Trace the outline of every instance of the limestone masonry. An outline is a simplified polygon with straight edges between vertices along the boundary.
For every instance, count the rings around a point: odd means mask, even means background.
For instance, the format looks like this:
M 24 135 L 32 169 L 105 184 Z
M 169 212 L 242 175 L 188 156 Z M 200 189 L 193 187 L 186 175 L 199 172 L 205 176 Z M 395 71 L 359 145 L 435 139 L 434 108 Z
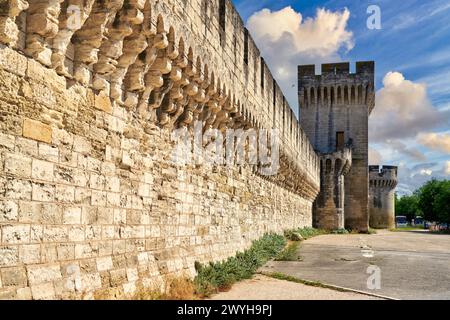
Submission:
M 314 206 L 316 226 L 329 229 L 349 228 L 361 231 L 367 231 L 369 226 L 368 201 L 368 118 L 375 105 L 374 78 L 374 62 L 356 62 L 356 73 L 350 73 L 350 63 L 322 64 L 322 75 L 315 75 L 315 65 L 298 66 L 298 75 L 299 83 L 298 87 L 301 124 L 314 147 L 321 157 L 321 192 Z
M 91 298 L 99 294 L 112 297 L 131 296 L 140 284 L 150 289 L 160 288 L 167 277 L 195 274 L 194 263 L 221 260 L 248 246 L 265 233 L 311 225 L 313 202 L 320 189 L 320 161 L 230 0 L 168 0 L 164 1 L 126 0 L 81 0 L 47 1 L 2 0 L 0 4 L 0 235 L 0 298 L 13 299 Z M 277 175 L 268 177 L 258 174 L 258 166 L 221 167 L 179 166 L 170 160 L 174 143 L 170 138 L 171 129 L 183 127 L 191 128 L 195 120 L 201 120 L 207 128 L 277 128 L 280 136 L 280 169 Z
M 0 0 L 0 299 L 73 299 L 102 297 L 117 298 L 131 297 L 140 286 L 150 290 L 161 290 L 168 279 L 182 276 L 195 277 L 195 261 L 203 263 L 221 260 L 249 247 L 252 241 L 269 232 L 281 233 L 285 230 L 314 225 L 326 229 L 350 228 L 367 232 L 369 225 L 369 213 L 374 226 L 390 227 L 392 223 L 392 199 L 396 169 L 385 166 L 380 173 L 372 167 L 370 177 L 371 199 L 369 203 L 368 142 L 368 118 L 374 106 L 374 62 L 357 62 L 355 74 L 350 73 L 348 63 L 322 65 L 322 75 L 315 75 L 314 66 L 299 66 L 300 124 L 230 0 Z M 203 130 L 213 129 L 224 134 L 229 129 L 276 129 L 278 133 L 280 168 L 274 175 L 263 175 L 266 164 L 261 162 L 231 166 L 184 165 L 173 160 L 173 133 L 181 128 L 192 134 L 196 122 L 202 123 Z M 249 137 L 245 148 L 254 150 Z
M 385 228 L 390 229 L 395 228 L 395 189 L 398 183 L 397 176 L 398 167 L 394 166 L 378 166 L 374 165 L 369 167 L 370 185 L 370 196 L 369 200 L 370 220 L 370 225 L 375 228 Z

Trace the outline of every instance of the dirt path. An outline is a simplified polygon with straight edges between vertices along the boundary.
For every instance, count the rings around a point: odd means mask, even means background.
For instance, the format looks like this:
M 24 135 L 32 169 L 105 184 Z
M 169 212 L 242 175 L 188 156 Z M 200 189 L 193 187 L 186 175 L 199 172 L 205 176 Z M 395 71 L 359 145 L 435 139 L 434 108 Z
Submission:
M 253 279 L 243 281 L 234 285 L 230 291 L 217 294 L 211 297 L 212 300 L 372 300 L 377 298 L 361 294 L 349 292 L 342 292 L 330 289 L 315 287 L 288 281 L 280 280 L 261 275 L 255 275 Z

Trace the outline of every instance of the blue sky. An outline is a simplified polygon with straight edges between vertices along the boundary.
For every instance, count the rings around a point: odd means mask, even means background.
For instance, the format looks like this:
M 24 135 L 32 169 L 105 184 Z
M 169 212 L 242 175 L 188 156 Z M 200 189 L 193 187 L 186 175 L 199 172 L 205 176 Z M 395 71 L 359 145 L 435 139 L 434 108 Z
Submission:
M 402 0 L 357 1 L 351 0 L 307 1 L 280 0 L 276 1 L 258 0 L 234 0 L 235 5 L 245 21 L 254 20 L 248 23 L 248 27 L 263 54 L 269 56 L 267 60 L 276 78 L 282 74 L 280 68 L 295 68 L 295 64 L 320 63 L 327 59 L 351 62 L 369 60 L 376 60 L 377 113 L 370 122 L 371 128 L 375 133 L 371 142 L 371 160 L 400 166 L 400 192 L 409 193 L 431 177 L 450 178 L 450 0 Z M 283 15 L 276 17 L 273 13 L 281 10 L 285 17 L 294 17 L 294 12 L 300 14 L 302 27 L 298 30 L 291 26 L 293 34 L 298 33 L 297 48 L 302 46 L 302 37 L 307 37 L 307 33 L 310 28 L 306 26 L 308 18 L 317 29 L 322 22 L 318 18 L 317 9 L 324 9 L 329 13 L 328 20 L 332 19 L 334 14 L 345 21 L 345 32 L 341 29 L 336 31 L 336 37 L 341 37 L 341 43 L 336 43 L 329 39 L 333 50 L 315 47 L 309 52 L 303 47 L 297 55 L 289 56 L 289 65 L 277 65 L 277 57 L 270 47 L 277 44 L 287 48 L 286 39 L 269 39 L 262 27 L 265 24 L 275 26 L 270 19 L 284 20 Z M 381 30 L 368 30 L 366 23 L 369 16 L 366 9 L 371 5 L 378 5 L 381 11 Z M 295 83 L 292 77 L 280 80 L 293 109 L 297 110 L 297 103 L 288 83 Z M 377 133 L 387 131 L 398 125 L 398 135 L 391 139 Z M 382 113 L 389 114 L 390 119 L 398 120 L 389 124 L 392 128 L 383 128 L 384 119 Z M 344 19 L 343 13 L 347 9 L 350 17 Z M 322 56 L 314 58 L 314 52 L 321 52 Z M 264 15 L 258 14 L 264 9 L 270 9 Z M 351 40 L 348 39 L 346 31 L 351 33 Z M 285 10 L 290 6 L 294 11 Z M 272 32 L 268 26 L 267 33 Z

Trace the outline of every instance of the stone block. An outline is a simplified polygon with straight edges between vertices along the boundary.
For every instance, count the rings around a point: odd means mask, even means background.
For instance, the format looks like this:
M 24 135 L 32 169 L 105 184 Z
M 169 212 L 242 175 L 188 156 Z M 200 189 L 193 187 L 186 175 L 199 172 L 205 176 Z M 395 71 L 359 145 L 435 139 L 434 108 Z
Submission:
M 85 236 L 85 227 L 83 226 L 73 226 L 69 228 L 68 233 L 68 239 L 69 241 L 78 242 L 85 241 L 86 237 Z
M 54 178 L 54 167 L 53 163 L 36 159 L 33 159 L 32 164 L 32 175 L 31 175 L 33 179 L 43 180 L 48 182 L 52 182 Z
M 32 190 L 32 186 L 30 181 L 14 179 L 7 179 L 5 184 L 4 182 L 4 189 L 5 198 L 10 199 L 12 199 L 31 200 Z
M 117 269 L 119 270 L 114 270 L 110 271 L 110 276 L 111 286 L 114 287 L 121 285 L 127 281 L 127 276 L 126 269 Z
M 113 267 L 112 257 L 103 257 L 101 258 L 97 258 L 97 269 L 99 272 L 111 270 Z
M 35 201 L 49 202 L 54 200 L 55 190 L 55 186 L 41 183 L 33 183 L 32 186 L 32 200 Z
M 4 225 L 1 227 L 2 233 L 2 243 L 7 244 L 17 244 L 28 243 L 30 240 L 30 226 L 28 225 Z
M 35 120 L 27 119 L 25 119 L 23 125 L 23 135 L 24 137 L 43 142 L 50 144 L 52 141 L 52 128 L 48 125 Z
M 38 149 L 39 157 L 40 157 L 46 160 L 57 163 L 59 160 L 59 151 L 58 147 L 47 144 L 41 143 L 39 143 Z
M 23 55 L 16 51 L 8 47 L 1 45 L 0 48 L 0 64 L 1 68 L 8 71 L 20 76 L 24 76 L 27 69 L 27 58 Z
M 8 150 L 13 151 L 15 147 L 15 137 L 12 135 L 1 133 L 0 134 L 0 149 L 4 149 Z
M 127 213 L 128 212 L 124 209 L 114 209 L 114 224 L 126 224 L 127 222 L 127 217 L 126 219 Z
M 98 225 L 91 225 L 86 227 L 86 239 L 89 240 L 101 240 L 102 238 L 102 226 Z
M 14 175 L 20 177 L 27 178 L 31 177 L 31 160 L 29 157 L 23 156 L 19 154 L 15 154 L 7 153 L 5 156 L 5 162 L 4 167 L 5 173 Z
M 56 246 L 57 256 L 59 261 L 70 260 L 76 259 L 75 258 L 75 244 L 67 243 L 59 244 Z
M 75 187 L 71 186 L 61 185 L 56 185 L 55 188 L 55 200 L 59 203 L 71 203 L 75 201 Z
M 27 138 L 20 137 L 16 137 L 16 142 L 15 149 L 16 153 L 21 153 L 19 154 L 27 155 L 33 157 L 37 157 L 38 155 L 38 142 Z
M 19 250 L 17 246 L 0 246 L 0 267 L 13 266 L 15 266 L 19 261 Z
M 63 208 L 59 204 L 51 203 L 42 203 L 42 210 L 41 217 L 42 223 L 49 224 L 62 224 L 62 214 Z
M 53 283 L 43 283 L 45 284 L 35 285 L 31 285 L 31 288 L 32 298 L 36 300 L 50 300 L 55 298 L 55 289 Z
M 82 213 L 81 207 L 68 207 L 64 209 L 63 214 L 63 223 L 66 224 L 80 224 L 81 222 L 81 211 Z
M 31 265 L 27 266 L 28 281 L 31 286 L 40 284 L 48 282 L 55 281 L 62 278 L 61 269 L 59 264 L 49 264 L 47 265 Z
M 43 238 L 45 242 L 63 242 L 67 241 L 68 237 L 68 231 L 67 227 L 57 226 L 45 226 L 43 232 Z
M 19 212 L 19 221 L 25 223 L 37 223 L 41 222 L 42 210 L 42 204 L 37 202 L 24 201 L 20 201 L 18 210 Z
M 26 272 L 24 267 L 14 267 L 10 268 L 2 268 L 0 271 L 1 271 L 2 284 L 4 286 L 9 286 L 20 287 L 27 286 L 27 277 Z
M 84 137 L 79 136 L 75 135 L 74 138 L 73 150 L 84 155 L 89 155 L 89 154 L 91 151 L 91 143 Z
M 106 225 L 112 225 L 114 222 L 114 210 L 111 208 L 98 208 L 98 219 L 97 223 L 99 224 Z
M 106 202 L 107 196 L 106 192 L 102 191 L 92 190 L 91 199 L 91 205 L 94 206 L 106 206 Z
M 112 107 L 110 97 L 105 94 L 104 91 L 99 92 L 101 93 L 95 95 L 94 100 L 94 105 L 96 109 L 103 111 L 110 114 L 112 113 Z
M 29 287 L 23 287 L 25 288 L 21 288 L 17 289 L 16 295 L 16 299 L 21 300 L 30 300 L 32 299 L 32 295 L 31 290 Z
M 21 263 L 28 264 L 36 264 L 40 262 L 40 256 L 41 258 L 40 249 L 40 245 L 38 244 L 31 244 L 29 245 L 21 245 L 19 249 L 19 258 Z
M 81 286 L 82 290 L 86 291 L 91 292 L 97 289 L 101 288 L 102 284 L 101 282 L 101 278 L 99 273 L 95 273 L 91 274 L 81 274 Z
M 0 222 L 4 222 L 17 221 L 18 219 L 18 207 L 17 203 L 11 200 L 0 200 Z

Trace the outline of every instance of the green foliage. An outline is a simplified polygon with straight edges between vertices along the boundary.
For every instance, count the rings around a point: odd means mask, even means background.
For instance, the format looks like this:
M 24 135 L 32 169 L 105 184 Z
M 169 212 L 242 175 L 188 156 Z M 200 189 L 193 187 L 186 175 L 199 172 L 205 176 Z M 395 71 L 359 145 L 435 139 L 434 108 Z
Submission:
M 196 263 L 198 274 L 194 281 L 197 293 L 204 296 L 207 296 L 222 289 L 227 289 L 234 283 L 241 280 L 251 278 L 258 268 L 265 264 L 268 260 L 276 256 L 285 246 L 286 242 L 283 236 L 274 234 L 266 234 L 261 239 L 254 241 L 251 247 L 246 251 L 237 253 L 236 256 L 228 258 L 227 260 L 221 262 L 211 263 L 205 266 Z
M 399 216 L 406 216 L 408 221 L 410 221 L 418 216 L 420 216 L 422 213 L 418 207 L 419 197 L 417 194 L 414 194 L 410 196 L 404 196 L 400 198 L 399 199 L 396 195 L 395 205 L 396 215 Z
M 305 228 L 301 228 L 292 230 L 288 230 L 284 232 L 284 236 L 289 240 L 295 241 L 295 234 L 299 234 L 304 240 L 326 233 L 326 232 L 327 231 L 318 229 L 306 227 Z
M 433 179 L 420 188 L 416 193 L 418 200 L 418 208 L 423 212 L 423 216 L 426 220 L 431 221 L 435 221 L 441 223 L 450 223 L 450 181 L 448 180 L 438 181 L 440 180 Z
M 349 231 L 345 229 L 337 229 L 339 230 L 335 230 L 330 233 L 334 234 L 349 234 Z
M 277 261 L 297 261 L 298 259 L 297 251 L 298 251 L 299 246 L 299 242 L 291 242 L 288 246 L 277 255 L 275 259 Z
M 435 199 L 435 203 L 434 204 L 438 213 L 438 221 L 444 223 L 450 223 L 450 180 L 445 180 L 447 181 L 442 181 L 441 186 L 441 190 Z

